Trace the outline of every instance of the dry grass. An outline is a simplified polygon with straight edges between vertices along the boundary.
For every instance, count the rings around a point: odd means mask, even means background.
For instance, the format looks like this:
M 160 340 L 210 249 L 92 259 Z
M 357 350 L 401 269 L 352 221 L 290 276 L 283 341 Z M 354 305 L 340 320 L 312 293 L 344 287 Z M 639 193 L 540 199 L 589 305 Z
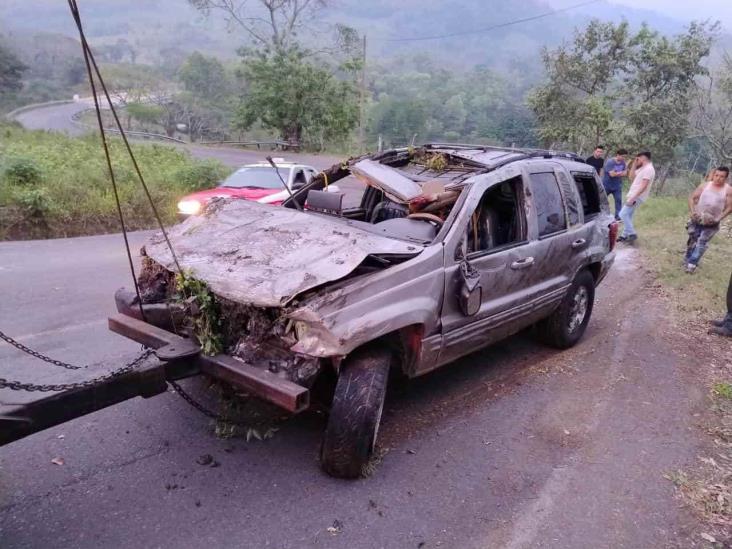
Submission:
M 686 244 L 685 224 L 688 216 L 685 198 L 655 197 L 642 207 L 638 215 L 637 227 L 640 237 L 638 246 L 649 260 L 649 266 L 662 284 L 675 308 L 680 333 L 689 338 L 688 344 L 709 360 L 700 360 L 699 382 L 709 387 L 710 408 L 705 421 L 705 428 L 711 440 L 696 466 L 684 471 L 676 471 L 667 475 L 677 488 L 682 500 L 701 518 L 703 525 L 702 535 L 693 541 L 700 547 L 725 547 L 732 542 L 732 436 L 732 359 L 728 342 L 720 338 L 706 338 L 703 342 L 692 333 L 703 333 L 707 319 L 723 317 L 724 313 L 726 292 L 732 266 L 732 224 L 729 219 L 712 241 L 696 273 L 692 275 L 684 273 L 683 256 Z
M 710 535 L 722 544 L 732 542 L 730 535 L 732 531 L 732 399 L 719 393 L 714 389 L 710 397 L 712 402 L 712 415 L 708 431 L 714 441 L 704 456 L 699 458 L 699 466 L 688 472 L 678 471 L 670 474 L 666 477 L 674 483 L 686 504 L 703 520 Z M 716 384 L 715 387 L 722 386 L 729 388 L 729 384 Z

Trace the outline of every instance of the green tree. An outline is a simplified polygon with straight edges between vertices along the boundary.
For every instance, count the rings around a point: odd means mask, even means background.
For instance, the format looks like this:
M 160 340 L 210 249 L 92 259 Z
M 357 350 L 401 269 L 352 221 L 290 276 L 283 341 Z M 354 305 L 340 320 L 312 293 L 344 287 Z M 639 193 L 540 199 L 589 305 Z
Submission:
M 164 109 L 158 105 L 141 103 L 128 103 L 126 106 L 126 112 L 135 120 L 143 124 L 143 128 L 146 125 L 158 124 L 164 115 Z
M 224 67 L 216 58 L 205 56 L 198 52 L 193 52 L 188 57 L 178 71 L 178 77 L 186 90 L 199 97 L 212 101 L 220 100 L 228 91 L 228 76 Z
M 591 148 L 596 144 L 610 139 L 610 127 L 614 117 L 614 105 L 620 92 L 619 79 L 628 73 L 627 59 L 633 42 L 627 21 L 617 25 L 594 20 L 582 31 L 576 30 L 572 43 L 552 50 L 544 49 L 541 56 L 547 72 L 547 83 L 535 90 L 528 100 L 540 124 L 538 133 L 545 145 L 552 146 L 559 144 L 580 150 Z
M 651 149 L 662 163 L 672 159 L 675 149 L 689 133 L 692 102 L 696 79 L 707 74 L 707 69 L 702 63 L 710 54 L 713 36 L 719 26 L 692 23 L 685 34 L 669 39 L 645 27 L 636 35 L 630 60 L 630 73 L 623 85 L 622 112 L 626 124 L 622 132 L 617 132 L 631 147 Z
M 576 30 L 573 43 L 542 54 L 547 73 L 547 82 L 535 90 L 528 101 L 539 122 L 538 133 L 545 145 L 569 147 L 584 152 L 600 142 L 613 146 L 651 149 L 662 162 L 670 159 L 676 146 L 684 139 L 688 130 L 695 79 L 706 72 L 703 62 L 709 53 L 718 24 L 692 23 L 683 34 L 670 39 L 644 26 L 635 34 L 630 33 L 627 23 L 601 23 L 595 19 L 582 31 Z
M 0 96 L 22 90 L 22 83 L 23 73 L 29 68 L 19 60 L 13 52 L 6 47 L 0 44 Z
M 296 48 L 292 48 L 286 52 L 248 54 L 244 59 L 241 72 L 246 84 L 241 105 L 235 117 L 235 128 L 248 129 L 256 122 L 260 122 L 263 127 L 276 130 L 282 138 L 289 141 L 305 143 L 320 149 L 327 141 L 343 140 L 356 125 L 358 121 L 357 94 L 352 81 L 336 79 L 332 71 L 309 62 L 306 53 Z
M 383 135 L 393 145 L 402 145 L 411 143 L 415 135 L 422 141 L 427 139 L 428 111 L 424 102 L 420 100 L 411 99 L 397 99 L 387 98 L 381 100 L 374 106 L 371 116 L 371 131 L 374 136 Z
M 732 57 L 727 55 L 718 69 L 700 82 L 694 95 L 695 99 L 693 113 L 694 126 L 707 146 L 711 151 L 711 157 L 719 162 L 732 163 Z

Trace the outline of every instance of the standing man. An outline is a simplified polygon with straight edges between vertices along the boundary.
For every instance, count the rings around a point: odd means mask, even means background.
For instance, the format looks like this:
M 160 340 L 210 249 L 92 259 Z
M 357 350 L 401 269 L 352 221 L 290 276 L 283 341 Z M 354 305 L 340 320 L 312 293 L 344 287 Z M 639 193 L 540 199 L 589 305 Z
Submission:
M 646 151 L 639 154 L 631 164 L 629 175 L 632 181 L 625 203 L 620 212 L 620 217 L 623 223 L 623 233 L 618 239 L 618 241 L 633 243 L 638 237 L 633 225 L 633 218 L 638 207 L 648 199 L 655 177 L 655 169 L 651 161 L 651 153 Z
M 592 156 L 588 157 L 584 162 L 594 167 L 598 175 L 602 175 L 602 172 L 604 164 L 604 155 L 605 151 L 604 146 L 598 145 L 595 149 Z
M 732 277 L 731 275 L 727 293 L 727 313 L 724 319 L 712 321 L 713 328 L 710 331 L 715 334 L 728 337 L 732 337 Z
M 729 167 L 721 166 L 712 173 L 711 181 L 704 181 L 689 197 L 688 203 L 691 218 L 687 225 L 687 230 L 689 235 L 685 260 L 686 272 L 690 274 L 694 273 L 702 256 L 706 250 L 709 242 L 719 230 L 721 221 L 732 212 L 732 187 L 727 183 L 729 176 Z
M 620 220 L 619 214 L 622 207 L 622 178 L 627 175 L 627 167 L 625 159 L 627 152 L 625 149 L 619 149 L 613 158 L 608 159 L 604 166 L 603 185 L 608 196 L 614 197 L 615 213 L 615 219 Z

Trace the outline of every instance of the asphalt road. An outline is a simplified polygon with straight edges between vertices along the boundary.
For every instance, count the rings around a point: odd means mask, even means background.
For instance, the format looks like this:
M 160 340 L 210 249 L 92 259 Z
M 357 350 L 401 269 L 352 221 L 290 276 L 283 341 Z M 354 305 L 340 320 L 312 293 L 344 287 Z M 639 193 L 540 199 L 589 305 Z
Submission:
M 694 463 L 700 439 L 691 418 L 703 399 L 692 374 L 705 357 L 688 357 L 678 351 L 679 335 L 659 330 L 659 320 L 668 315 L 663 302 L 646 282 L 650 277 L 633 251 L 623 251 L 606 282 L 600 287 L 594 315 L 584 339 L 576 348 L 561 353 L 538 345 L 528 335 L 520 335 L 389 392 L 380 440 L 385 456 L 371 478 L 353 482 L 333 480 L 319 471 L 316 455 L 325 419 L 311 412 L 284 423 L 273 439 L 263 442 L 216 438 L 209 421 L 171 392 L 148 400 L 133 400 L 0 448 L 0 547 L 87 547 L 399 548 L 614 548 L 687 547 L 695 525 L 681 510 L 663 473 Z M 119 234 L 63 240 L 0 243 L 0 327 L 41 352 L 93 366 L 87 371 L 69 373 L 26 358 L 7 346 L 0 346 L 3 376 L 48 382 L 95 375 L 133 357 L 139 348 L 106 330 L 105 317 L 113 311 L 112 292 L 130 280 Z M 23 394 L 1 391 L 0 403 L 20 402 Z M 210 453 L 218 466 L 200 465 L 197 458 Z M 134 234 L 136 248 L 146 235 Z
M 82 110 L 89 108 L 88 104 L 82 102 L 48 106 L 23 112 L 16 116 L 15 119 L 28 129 L 56 131 L 76 136 L 84 133 L 84 130 L 80 128 L 71 122 L 71 117 Z
M 263 442 L 217 439 L 209 422 L 174 394 L 130 401 L 0 448 L 0 546 L 5 547 L 347 547 L 351 548 L 454 547 L 663 547 L 687 533 L 687 525 L 663 473 L 693 461 L 697 442 L 690 425 L 691 411 L 699 399 L 670 343 L 657 335 L 657 319 L 664 316 L 663 304 L 643 287 L 643 270 L 627 252 L 601 288 L 594 316 L 583 343 L 566 353 L 547 349 L 521 335 L 390 393 L 380 440 L 387 451 L 373 477 L 355 482 L 338 481 L 321 474 L 316 459 L 323 417 L 309 413 L 285 423 L 273 439 Z M 133 357 L 138 347 L 105 330 L 105 316 L 113 311 L 112 292 L 129 281 L 119 235 L 64 240 L 0 243 L 1 327 L 37 349 L 80 363 L 102 362 L 89 372 L 69 373 L 26 359 L 8 346 L 0 347 L 0 361 L 7 376 L 46 381 L 85 377 Z M 220 466 L 199 466 L 196 458 L 210 453 Z M 0 402 L 17 402 L 20 394 L 2 391 Z M 145 235 L 135 234 L 132 241 L 139 245 Z M 51 463 L 60 456 L 63 466 Z

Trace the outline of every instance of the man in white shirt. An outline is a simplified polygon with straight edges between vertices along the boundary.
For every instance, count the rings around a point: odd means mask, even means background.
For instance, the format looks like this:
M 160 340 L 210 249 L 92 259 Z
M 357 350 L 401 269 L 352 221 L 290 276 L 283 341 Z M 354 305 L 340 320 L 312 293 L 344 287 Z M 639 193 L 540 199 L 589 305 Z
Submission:
M 655 175 L 655 169 L 651 161 L 651 153 L 646 151 L 639 154 L 631 164 L 629 176 L 632 181 L 625 203 L 620 212 L 620 217 L 623 223 L 623 232 L 617 241 L 631 243 L 637 240 L 637 234 L 633 225 L 633 218 L 638 207 L 649 198 Z

